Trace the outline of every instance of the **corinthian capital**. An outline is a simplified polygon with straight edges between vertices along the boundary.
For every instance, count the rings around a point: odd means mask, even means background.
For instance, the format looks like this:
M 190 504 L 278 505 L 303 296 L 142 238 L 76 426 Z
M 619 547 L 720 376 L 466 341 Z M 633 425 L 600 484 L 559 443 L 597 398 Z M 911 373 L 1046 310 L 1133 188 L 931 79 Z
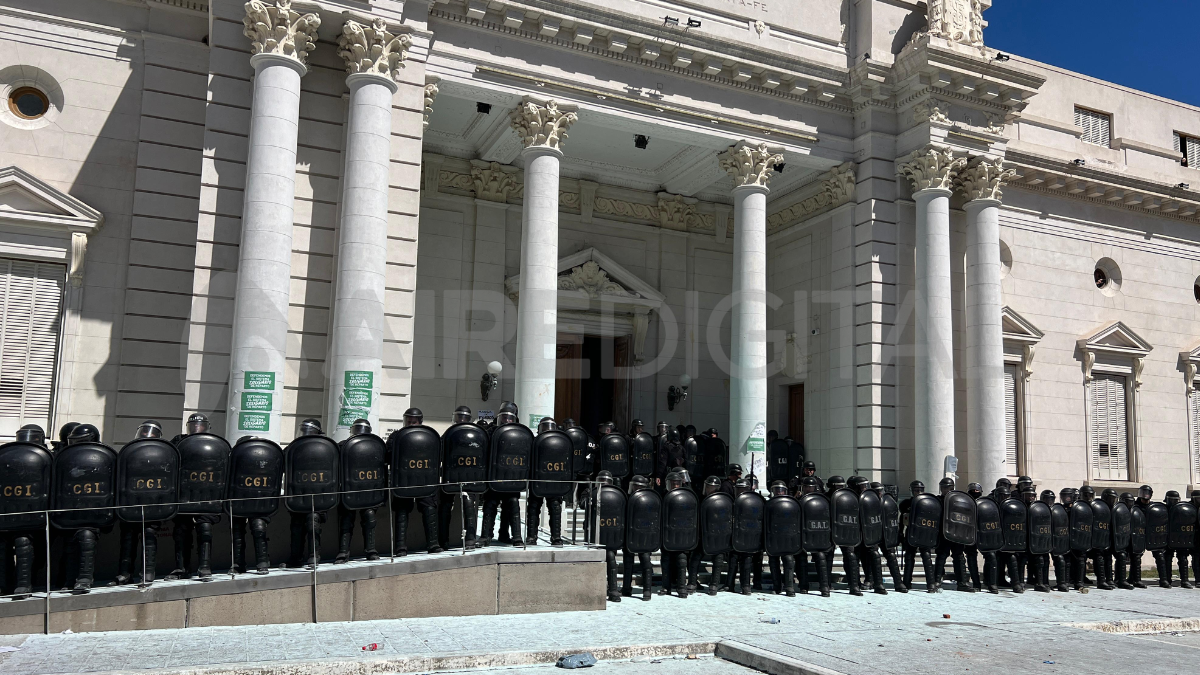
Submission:
M 321 22 L 320 16 L 312 12 L 301 14 L 293 8 L 292 0 L 251 0 L 245 4 L 244 35 L 252 40 L 252 54 L 274 54 L 293 58 L 302 65 L 306 63 L 307 56 L 315 47 L 316 34 Z
M 955 181 L 955 186 L 964 193 L 967 201 L 982 200 L 1002 200 L 1001 188 L 1004 183 L 1016 175 L 1014 169 L 1005 169 L 1003 160 L 997 159 L 993 160 L 983 157 L 975 157 L 958 174 Z
M 525 147 L 545 147 L 559 149 L 562 143 L 567 137 L 567 129 L 578 120 L 577 106 L 561 104 L 554 100 L 542 100 L 526 95 L 510 117 L 510 123 L 521 137 Z
M 433 104 L 439 92 L 439 86 L 440 78 L 433 75 L 426 75 L 423 96 L 423 103 L 424 107 L 423 114 L 423 128 L 427 128 L 433 111 Z
M 914 192 L 930 189 L 938 189 L 951 190 L 956 173 L 966 165 L 967 161 L 965 157 L 955 157 L 951 149 L 933 145 L 929 145 L 897 160 L 897 175 L 908 178 L 912 183 Z
M 770 147 L 764 143 L 754 144 L 743 142 L 731 147 L 718 155 L 719 166 L 734 179 L 735 186 L 766 186 L 774 169 L 785 161 L 779 149 Z
M 338 54 L 345 60 L 348 74 L 374 74 L 393 80 L 398 69 L 403 68 L 408 49 L 411 45 L 412 39 L 408 33 L 392 34 L 383 18 L 375 18 L 369 26 L 352 19 L 346 21 L 338 40 Z

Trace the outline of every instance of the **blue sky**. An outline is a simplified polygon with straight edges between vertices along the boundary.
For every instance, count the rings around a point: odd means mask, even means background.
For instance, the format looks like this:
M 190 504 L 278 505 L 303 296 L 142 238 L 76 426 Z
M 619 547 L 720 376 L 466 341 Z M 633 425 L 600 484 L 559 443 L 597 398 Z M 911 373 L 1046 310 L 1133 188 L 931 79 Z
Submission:
M 984 33 L 987 46 L 1200 107 L 1200 0 L 994 0 L 994 6 L 983 14 L 989 25 Z

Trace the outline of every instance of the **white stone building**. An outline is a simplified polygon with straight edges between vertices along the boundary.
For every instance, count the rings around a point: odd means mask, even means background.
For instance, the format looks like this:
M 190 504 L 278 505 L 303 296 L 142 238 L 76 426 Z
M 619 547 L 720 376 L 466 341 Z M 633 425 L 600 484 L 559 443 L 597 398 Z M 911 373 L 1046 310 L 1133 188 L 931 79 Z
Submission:
M 121 443 L 148 416 L 175 431 L 190 412 L 205 412 L 232 437 L 255 432 L 288 441 L 302 417 L 322 417 L 328 430 L 365 413 L 385 432 L 414 404 L 443 424 L 458 404 L 485 411 L 513 398 L 527 423 L 541 415 L 716 427 L 742 458 L 757 427 L 801 437 L 824 474 L 859 474 L 890 483 L 937 482 L 947 455 L 959 457 L 958 475 L 989 484 L 1002 475 L 1029 474 L 1045 488 L 1081 483 L 1183 490 L 1200 481 L 1200 396 L 1194 393 L 1200 350 L 1200 163 L 1200 109 L 985 48 L 981 0 L 690 0 L 320 0 L 7 0 L 0 9 L 0 311 L 0 436 L 32 421 L 55 429 L 70 419 L 96 423 L 107 441 Z M 491 360 L 504 367 L 485 402 L 480 385 Z M 668 390 L 687 385 L 685 401 L 668 404 Z

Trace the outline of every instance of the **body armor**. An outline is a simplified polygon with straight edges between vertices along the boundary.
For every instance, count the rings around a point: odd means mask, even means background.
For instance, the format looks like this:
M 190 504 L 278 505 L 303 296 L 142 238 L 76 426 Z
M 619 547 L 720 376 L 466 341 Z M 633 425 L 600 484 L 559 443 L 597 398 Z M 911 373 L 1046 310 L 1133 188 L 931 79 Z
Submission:
M 21 514 L 17 515 L 0 515 L 0 532 L 33 529 L 45 528 L 45 514 L 26 512 L 43 511 L 50 507 L 53 456 L 43 447 L 33 443 L 17 441 L 0 446 L 0 514 Z M 5 559 L 0 564 L 8 564 Z
M 1168 548 L 1189 550 L 1195 545 L 1195 534 L 1197 518 L 1197 508 L 1189 502 L 1182 501 L 1170 507 L 1169 512 L 1169 527 Z
M 400 498 L 420 498 L 433 496 L 438 491 L 440 482 L 441 439 L 433 428 L 420 424 L 414 424 L 394 430 L 387 439 L 387 450 L 389 457 L 389 485 L 392 489 L 392 496 Z M 497 437 L 504 432 L 507 426 L 496 430 Z
M 563 430 L 572 441 L 572 464 L 574 475 L 590 474 L 590 452 L 589 447 L 590 439 L 587 433 L 581 426 L 571 426 Z M 449 475 L 449 465 L 447 465 L 447 472 Z
M 1004 501 L 1000 506 L 1001 525 L 1004 539 L 1003 551 L 1010 552 L 1023 552 L 1027 550 L 1028 544 L 1028 534 L 1027 530 L 1028 518 L 1028 509 L 1025 503 L 1015 498 L 1011 498 Z
M 116 479 L 118 488 L 117 499 L 117 513 L 119 519 L 128 522 L 159 521 L 170 519 L 175 515 L 179 498 L 178 485 L 180 458 L 176 447 L 159 438 L 141 438 L 125 445 L 117 456 Z
M 231 449 L 227 495 L 230 500 L 227 507 L 232 516 L 247 518 L 260 518 L 269 517 L 277 511 L 279 505 L 284 467 L 284 452 L 278 445 L 267 439 L 244 437 Z
M 346 509 L 357 510 L 378 508 L 385 503 L 387 496 L 387 466 L 388 456 L 387 449 L 382 439 L 373 433 L 363 433 L 350 436 L 339 445 L 341 489 L 345 492 L 341 496 L 341 503 Z
M 683 445 L 685 457 L 685 468 L 694 482 L 699 483 L 705 476 L 702 475 L 703 463 L 703 452 L 701 443 L 704 441 L 704 437 L 700 435 L 695 435 L 683 441 Z
M 489 439 L 486 431 L 478 425 L 472 423 L 454 424 L 442 435 L 442 462 L 445 482 L 441 488 L 447 494 L 457 494 L 461 489 L 469 493 L 480 494 L 487 490 L 486 482 L 488 475 L 488 451 Z M 583 450 L 586 454 L 586 439 Z
M 975 500 L 965 493 L 958 491 L 951 491 L 942 497 L 943 507 L 942 531 L 946 540 L 952 543 L 967 546 L 972 546 L 976 544 L 977 530 L 977 509 Z
M 562 497 L 572 492 L 574 484 L 570 482 L 573 478 L 573 447 L 570 437 L 556 429 L 540 432 L 533 441 L 533 478 L 538 479 L 530 484 L 530 491 L 533 497 L 548 498 Z
M 704 453 L 702 462 L 705 475 L 727 476 L 728 450 L 723 439 L 706 435 L 703 442 Z
M 226 495 L 231 447 L 224 438 L 210 433 L 198 433 L 186 436 L 176 444 L 179 455 L 179 513 L 183 515 L 208 515 L 219 514 L 223 508 L 221 501 Z
M 597 450 L 600 454 L 599 469 L 610 472 L 614 479 L 618 480 L 630 475 L 629 450 L 629 443 L 625 436 L 614 433 L 607 433 L 599 439 Z
M 1091 507 L 1085 502 L 1080 501 L 1072 504 L 1069 512 L 1070 530 L 1070 546 L 1072 551 L 1088 551 L 1092 545 L 1092 527 L 1093 513 Z
M 1118 502 L 1111 507 L 1112 515 L 1112 528 L 1113 550 L 1118 551 L 1124 551 L 1129 548 L 1132 531 L 1131 514 L 1129 507 L 1122 503 Z
M 910 505 L 909 518 L 906 533 L 906 542 L 911 547 L 919 549 L 936 548 L 941 530 L 941 523 L 942 511 L 941 504 L 935 495 L 923 493 L 913 498 Z
M 792 464 L 789 443 L 783 439 L 776 439 L 768 446 L 766 454 L 766 478 L 768 486 L 778 480 L 786 482 L 791 478 Z
M 116 502 L 115 483 L 116 453 L 106 445 L 96 442 L 82 442 L 69 445 L 54 454 L 52 472 L 51 509 L 86 509 L 50 514 L 54 526 L 64 529 L 93 528 L 108 528 L 115 523 L 116 517 L 113 508 Z
M 662 511 L 661 522 L 662 528 L 661 547 L 664 552 L 687 552 L 696 548 L 699 542 L 699 504 L 695 493 L 685 488 L 677 488 L 667 493 L 662 501 Z
M 285 481 L 284 488 L 286 509 L 294 513 L 325 512 L 337 506 L 339 479 L 339 453 L 336 443 L 326 436 L 317 434 L 299 436 L 288 445 L 285 455 Z
M 810 493 L 802 496 L 800 501 L 802 516 L 802 542 L 805 552 L 825 552 L 833 546 L 831 531 L 832 527 L 831 509 L 829 501 L 824 494 L 817 493 Z
M 883 514 L 883 542 L 884 546 L 890 549 L 899 545 L 900 541 L 900 514 L 898 504 L 890 493 L 884 492 L 880 499 L 881 499 Z
M 1132 552 L 1139 555 L 1147 550 L 1147 521 L 1145 512 L 1140 506 L 1136 505 L 1129 507 L 1130 517 L 1130 542 L 1129 547 Z
M 701 532 L 700 539 L 702 550 L 705 555 L 714 555 L 726 553 L 732 549 L 733 523 L 733 498 L 723 492 L 717 492 L 704 498 L 699 507 Z
M 654 438 L 646 432 L 642 432 L 632 437 L 630 447 L 631 473 L 635 475 L 650 476 L 654 474 L 656 454 Z
M 1050 506 L 1040 501 L 1036 501 L 1027 506 L 1027 533 L 1028 552 L 1035 555 L 1044 555 L 1050 553 L 1053 547 L 1053 518 Z
M 885 515 L 882 500 L 873 490 L 866 490 L 859 497 L 860 516 L 859 520 L 862 534 L 862 545 L 873 548 L 877 546 L 883 540 Z
M 765 552 L 771 556 L 781 556 L 796 555 L 802 551 L 801 523 L 801 511 L 799 502 L 789 496 L 775 496 L 766 502 L 764 524 L 764 542 Z
M 982 497 L 976 501 L 976 530 L 977 534 L 976 547 L 983 553 L 998 551 L 1003 548 L 1004 542 L 1003 528 L 1001 522 L 999 505 L 990 497 Z
M 1152 551 L 1160 551 L 1168 547 L 1170 514 L 1166 505 L 1161 502 L 1152 502 L 1143 508 L 1146 519 L 1146 549 Z
M 1057 556 L 1064 555 L 1070 552 L 1071 531 L 1070 526 L 1070 517 L 1066 508 L 1062 504 L 1056 503 L 1051 506 L 1051 518 L 1052 536 L 1051 553 Z
M 733 550 L 738 553 L 754 553 L 762 550 L 765 503 L 762 497 L 755 492 L 749 491 L 741 494 L 734 498 L 733 509 Z
M 843 488 L 837 490 L 832 494 L 830 499 L 832 518 L 832 539 L 834 544 L 840 546 L 858 546 L 862 540 L 859 497 L 853 490 Z
M 599 495 L 599 544 L 609 551 L 620 551 L 624 546 L 625 540 L 626 496 L 622 489 L 609 485 L 601 485 Z
M 652 490 L 642 489 L 628 496 L 626 506 L 626 516 L 625 549 L 632 553 L 652 553 L 660 548 L 662 504 L 659 495 Z
M 1091 549 L 1098 551 L 1106 551 L 1112 549 L 1112 514 L 1109 505 L 1098 498 L 1088 504 L 1093 512 Z

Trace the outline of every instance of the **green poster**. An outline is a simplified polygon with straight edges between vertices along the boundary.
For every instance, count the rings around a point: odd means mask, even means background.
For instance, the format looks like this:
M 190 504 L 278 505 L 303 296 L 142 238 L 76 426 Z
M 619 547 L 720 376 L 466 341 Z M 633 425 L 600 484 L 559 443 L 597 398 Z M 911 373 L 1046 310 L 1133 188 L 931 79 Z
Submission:
M 267 371 L 244 371 L 244 384 L 243 388 L 249 390 L 258 390 L 275 391 L 275 373 Z
M 370 389 L 354 389 L 346 388 L 343 394 L 343 405 L 348 407 L 361 408 L 370 408 L 372 400 L 372 393 Z
M 531 413 L 529 416 L 529 422 L 528 427 L 536 431 L 541 420 L 547 416 L 543 415 L 533 414 Z
M 756 452 L 760 453 L 765 452 L 765 439 L 758 437 L 753 437 L 753 436 L 748 439 L 747 446 L 749 452 Z
M 238 430 L 260 432 L 268 432 L 270 424 L 270 413 L 246 412 L 240 412 Z
M 349 428 L 357 419 L 369 419 L 369 411 L 364 409 L 342 407 L 339 412 L 339 418 L 337 424 L 338 427 Z
M 347 389 L 373 389 L 373 371 L 345 371 L 344 376 L 344 387 Z
M 273 394 L 256 392 L 243 391 L 241 394 L 241 409 L 245 411 L 272 411 Z

